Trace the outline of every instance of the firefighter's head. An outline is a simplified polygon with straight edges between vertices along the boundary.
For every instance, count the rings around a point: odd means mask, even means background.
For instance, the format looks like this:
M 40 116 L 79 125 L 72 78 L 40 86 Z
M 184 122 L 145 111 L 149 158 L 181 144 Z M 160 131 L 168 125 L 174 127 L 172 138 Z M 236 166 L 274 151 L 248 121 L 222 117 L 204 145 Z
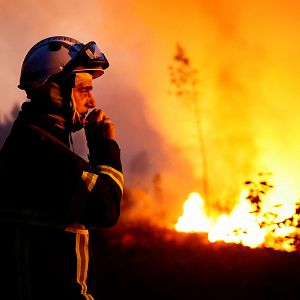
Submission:
M 75 103 L 76 96 L 90 95 L 92 80 L 102 75 L 109 66 L 109 64 L 105 56 L 99 49 L 94 41 L 84 44 L 72 38 L 64 36 L 53 36 L 42 40 L 33 46 L 26 55 L 22 66 L 19 85 L 19 88 L 26 91 L 28 97 L 37 106 L 51 113 L 58 113 L 63 115 L 67 120 L 70 126 L 70 130 L 73 131 L 79 130 L 82 124 L 77 123 L 81 121 L 80 113 L 77 112 Z M 83 89 L 82 85 L 89 85 L 88 90 L 86 87 Z M 70 124 L 76 121 L 77 124 Z M 80 87 L 75 86 L 80 83 Z M 94 100 L 90 99 L 91 103 Z

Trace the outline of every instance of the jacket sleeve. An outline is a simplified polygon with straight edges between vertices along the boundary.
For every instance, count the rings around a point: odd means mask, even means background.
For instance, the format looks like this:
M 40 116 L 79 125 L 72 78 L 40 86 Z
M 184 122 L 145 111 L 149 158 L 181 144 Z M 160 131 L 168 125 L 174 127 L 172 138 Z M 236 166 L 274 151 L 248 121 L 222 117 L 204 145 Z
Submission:
M 73 198 L 75 203 L 82 203 L 83 198 L 84 200 L 83 206 L 81 210 L 79 222 L 89 227 L 110 227 L 116 224 L 120 215 L 120 204 L 123 192 L 124 180 L 120 158 L 120 150 L 118 144 L 112 140 L 106 140 L 102 142 L 101 147 L 97 153 L 93 154 L 93 157 L 90 157 L 90 170 L 84 170 L 82 171 L 80 183 L 74 193 Z M 78 196 L 82 198 L 82 200 L 77 201 Z

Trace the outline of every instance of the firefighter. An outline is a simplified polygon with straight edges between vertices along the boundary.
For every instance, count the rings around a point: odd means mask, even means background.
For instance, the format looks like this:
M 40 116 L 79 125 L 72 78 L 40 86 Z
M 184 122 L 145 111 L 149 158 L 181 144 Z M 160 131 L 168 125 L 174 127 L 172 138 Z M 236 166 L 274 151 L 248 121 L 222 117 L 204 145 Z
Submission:
M 31 300 L 90 299 L 97 299 L 92 271 L 92 257 L 89 245 L 89 230 L 93 228 L 107 228 L 115 226 L 118 222 L 124 182 L 120 157 L 120 149 L 116 140 L 115 126 L 105 112 L 98 108 L 92 93 L 94 79 L 100 77 L 109 66 L 109 62 L 94 41 L 85 44 L 66 36 L 54 36 L 44 39 L 33 46 L 24 58 L 18 87 L 26 92 L 27 97 L 0 152 L 0 172 L 1 196 L 0 200 L 1 250 L 1 299 Z M 89 154 L 86 160 L 72 151 L 71 133 L 84 129 Z

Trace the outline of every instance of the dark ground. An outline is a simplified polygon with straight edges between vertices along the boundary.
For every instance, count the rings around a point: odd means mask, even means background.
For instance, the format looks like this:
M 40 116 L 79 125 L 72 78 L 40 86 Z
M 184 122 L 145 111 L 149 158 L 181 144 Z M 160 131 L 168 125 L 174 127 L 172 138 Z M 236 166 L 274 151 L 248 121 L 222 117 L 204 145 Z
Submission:
M 258 299 L 299 299 L 298 292 L 300 285 L 300 253 L 290 253 L 260 248 L 252 249 L 240 245 L 221 243 L 209 243 L 205 234 L 194 233 L 190 234 L 179 233 L 174 231 L 155 227 L 144 223 L 137 224 L 119 223 L 115 228 L 93 231 L 91 235 L 91 241 L 96 251 L 97 282 L 97 289 L 100 299 L 156 299 Z

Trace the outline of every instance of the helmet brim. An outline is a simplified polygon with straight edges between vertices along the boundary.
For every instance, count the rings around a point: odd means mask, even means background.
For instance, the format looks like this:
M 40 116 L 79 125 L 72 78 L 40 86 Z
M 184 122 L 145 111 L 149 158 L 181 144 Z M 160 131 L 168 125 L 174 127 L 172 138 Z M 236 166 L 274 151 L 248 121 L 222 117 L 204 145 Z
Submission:
M 91 74 L 93 78 L 94 79 L 99 77 L 103 75 L 104 74 L 104 70 L 101 67 L 97 68 L 89 68 L 78 66 L 72 73 L 86 72 Z

